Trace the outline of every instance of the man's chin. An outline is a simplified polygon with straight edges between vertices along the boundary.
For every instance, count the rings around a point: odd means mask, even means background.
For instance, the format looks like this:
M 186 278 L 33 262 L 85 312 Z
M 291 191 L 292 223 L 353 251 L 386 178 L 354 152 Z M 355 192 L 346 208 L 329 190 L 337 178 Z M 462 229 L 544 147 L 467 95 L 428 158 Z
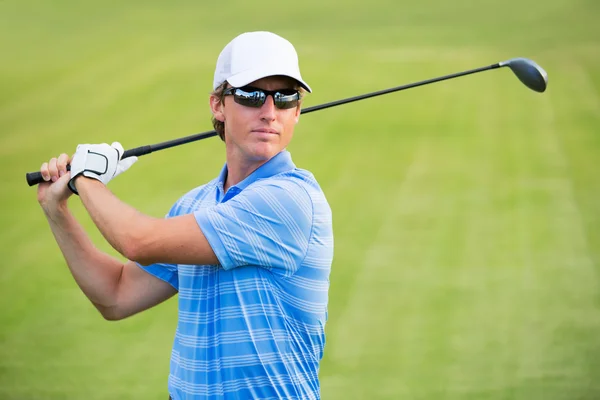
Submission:
M 269 143 L 261 142 L 263 143 L 258 143 L 254 146 L 252 153 L 253 158 L 257 161 L 264 161 L 268 160 L 280 152 L 279 147 L 273 144 Z

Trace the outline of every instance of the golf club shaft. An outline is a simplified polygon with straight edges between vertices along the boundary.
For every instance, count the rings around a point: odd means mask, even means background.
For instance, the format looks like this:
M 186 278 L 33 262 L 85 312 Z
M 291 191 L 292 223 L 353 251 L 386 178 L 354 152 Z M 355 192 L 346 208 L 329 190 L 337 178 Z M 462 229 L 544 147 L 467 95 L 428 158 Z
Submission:
M 382 95 L 415 87 L 463 76 L 484 71 L 501 67 L 501 63 L 497 63 L 487 66 L 478 68 L 429 79 L 374 92 L 335 101 L 302 109 L 300 113 L 304 114 L 352 102 Z M 218 134 L 213 130 L 155 144 L 142 146 L 125 151 L 122 158 L 134 156 L 142 156 L 153 152 L 212 137 Z M 26 174 L 27 183 L 31 186 L 44 182 L 40 171 Z M 67 166 L 68 171 L 71 166 Z

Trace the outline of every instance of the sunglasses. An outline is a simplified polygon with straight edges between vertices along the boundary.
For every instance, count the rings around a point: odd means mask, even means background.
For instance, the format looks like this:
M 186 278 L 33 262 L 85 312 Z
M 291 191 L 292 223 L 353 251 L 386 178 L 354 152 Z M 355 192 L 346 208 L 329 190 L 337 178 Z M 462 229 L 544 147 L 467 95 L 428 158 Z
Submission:
M 223 95 L 233 95 L 234 101 L 239 104 L 248 107 L 259 108 L 267 101 L 267 96 L 271 95 L 273 99 L 275 107 L 279 109 L 288 109 L 297 107 L 300 99 L 300 94 L 298 90 L 292 89 L 281 89 L 273 91 L 266 90 L 250 86 L 245 86 L 240 88 L 228 88 L 224 90 Z

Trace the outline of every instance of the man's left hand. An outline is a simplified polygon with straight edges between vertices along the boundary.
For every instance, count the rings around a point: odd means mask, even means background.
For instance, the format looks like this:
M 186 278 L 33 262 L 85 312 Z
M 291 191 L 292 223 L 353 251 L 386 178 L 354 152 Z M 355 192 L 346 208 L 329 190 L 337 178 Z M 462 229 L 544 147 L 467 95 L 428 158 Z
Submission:
M 106 185 L 111 180 L 118 175 L 126 170 L 137 161 L 137 157 L 128 157 L 122 160 L 121 157 L 124 152 L 122 145 L 118 142 L 114 142 L 110 147 L 107 143 L 99 144 L 88 144 L 78 145 L 70 165 L 71 178 L 68 185 L 71 190 L 78 195 L 75 185 L 75 180 L 81 175 L 98 180 Z

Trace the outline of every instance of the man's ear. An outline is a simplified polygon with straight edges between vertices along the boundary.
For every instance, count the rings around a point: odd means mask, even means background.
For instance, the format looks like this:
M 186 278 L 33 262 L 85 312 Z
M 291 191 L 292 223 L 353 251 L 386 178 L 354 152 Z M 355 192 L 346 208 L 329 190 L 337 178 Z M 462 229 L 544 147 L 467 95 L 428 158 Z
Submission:
M 223 103 L 219 97 L 211 93 L 209 101 L 211 110 L 211 111 L 216 120 L 223 122 L 225 121 L 225 116 L 223 110 Z
M 301 105 L 299 104 L 296 109 L 295 118 L 295 123 L 296 125 L 299 121 L 300 116 L 301 112 Z

